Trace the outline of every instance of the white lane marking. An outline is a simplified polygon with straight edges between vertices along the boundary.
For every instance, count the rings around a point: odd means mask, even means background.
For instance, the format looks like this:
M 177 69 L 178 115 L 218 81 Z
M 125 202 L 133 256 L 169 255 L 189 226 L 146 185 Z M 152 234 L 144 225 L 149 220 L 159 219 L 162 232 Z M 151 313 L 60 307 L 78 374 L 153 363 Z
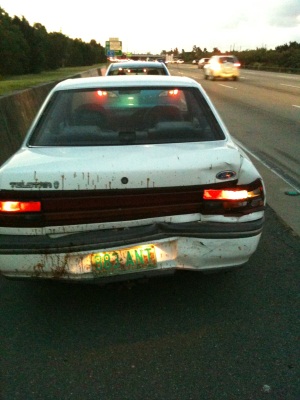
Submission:
M 300 90 L 300 86 L 285 84 L 280 84 L 281 86 L 285 86 L 295 88 L 299 88 Z
M 226 88 L 235 89 L 235 90 L 238 88 L 230 86 L 221 84 L 218 85 Z
M 235 138 L 233 138 L 234 142 L 240 147 L 247 153 L 257 160 L 270 170 L 272 172 L 276 175 L 291 187 L 298 192 L 300 191 L 300 188 L 294 185 L 284 177 L 281 175 L 269 165 L 246 147 L 239 141 Z

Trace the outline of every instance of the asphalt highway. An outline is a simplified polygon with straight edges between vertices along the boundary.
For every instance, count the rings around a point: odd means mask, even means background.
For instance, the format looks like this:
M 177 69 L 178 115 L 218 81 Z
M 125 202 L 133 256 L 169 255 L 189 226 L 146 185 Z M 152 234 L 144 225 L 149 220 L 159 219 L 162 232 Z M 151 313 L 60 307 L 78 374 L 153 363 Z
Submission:
M 169 68 L 172 74 L 188 76 L 196 80 L 202 85 L 220 114 L 227 127 L 234 138 L 248 154 L 264 178 L 267 190 L 267 202 L 276 212 L 296 233 L 300 235 L 300 103 L 300 75 L 296 75 L 256 71 L 241 70 L 240 79 L 236 81 L 222 80 L 208 81 L 204 80 L 203 71 L 192 65 L 171 65 Z

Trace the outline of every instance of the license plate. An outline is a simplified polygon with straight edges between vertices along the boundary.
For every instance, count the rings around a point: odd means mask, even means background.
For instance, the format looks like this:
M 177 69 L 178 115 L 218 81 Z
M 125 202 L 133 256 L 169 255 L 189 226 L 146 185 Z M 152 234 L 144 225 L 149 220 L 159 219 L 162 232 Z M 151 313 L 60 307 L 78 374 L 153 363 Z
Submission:
M 145 245 L 143 246 L 116 250 L 109 252 L 100 252 L 91 255 L 91 263 L 93 272 L 98 275 L 108 275 L 106 276 L 115 275 L 136 271 L 143 271 L 149 269 L 157 268 L 156 254 L 154 245 Z

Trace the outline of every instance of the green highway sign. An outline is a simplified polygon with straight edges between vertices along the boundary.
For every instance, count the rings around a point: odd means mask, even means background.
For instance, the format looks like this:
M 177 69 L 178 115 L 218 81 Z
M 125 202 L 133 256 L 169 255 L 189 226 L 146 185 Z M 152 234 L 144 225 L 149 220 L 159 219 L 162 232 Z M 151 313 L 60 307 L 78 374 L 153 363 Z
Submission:
M 116 56 L 121 56 L 122 54 L 122 42 L 114 38 L 112 40 L 108 41 L 105 42 L 105 53 L 106 55 L 111 57 Z

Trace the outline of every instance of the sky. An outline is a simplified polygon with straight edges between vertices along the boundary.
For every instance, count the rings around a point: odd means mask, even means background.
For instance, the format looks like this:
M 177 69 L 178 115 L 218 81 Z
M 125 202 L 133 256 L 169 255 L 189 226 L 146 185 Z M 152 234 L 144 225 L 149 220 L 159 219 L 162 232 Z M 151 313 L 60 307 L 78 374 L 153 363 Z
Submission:
M 192 51 L 194 46 L 211 51 L 216 47 L 223 52 L 230 51 L 252 50 L 263 47 L 270 49 L 295 41 L 300 43 L 300 0 L 232 0 L 228 1 L 220 0 L 198 2 L 194 0 L 185 0 L 178 2 L 167 0 L 154 0 L 150 1 L 132 0 L 128 2 L 122 0 L 90 1 L 50 0 L 0 0 L 0 7 L 11 17 L 17 16 L 26 19 L 32 27 L 34 23 L 40 23 L 46 28 L 47 32 L 60 32 L 73 39 L 81 39 L 85 42 L 95 41 L 105 47 L 105 42 L 112 38 L 118 38 L 122 43 L 122 52 L 159 54 L 164 50 L 168 51 L 176 49 L 187 52 Z

